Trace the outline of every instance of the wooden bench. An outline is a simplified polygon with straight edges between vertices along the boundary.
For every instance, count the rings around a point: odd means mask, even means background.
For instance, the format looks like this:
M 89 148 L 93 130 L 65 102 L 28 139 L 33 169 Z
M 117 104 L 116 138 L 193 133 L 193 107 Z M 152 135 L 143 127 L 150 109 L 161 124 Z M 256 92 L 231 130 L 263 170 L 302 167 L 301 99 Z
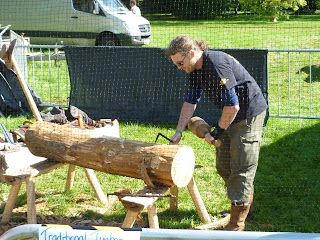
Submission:
M 26 182 L 27 194 L 27 221 L 29 224 L 33 224 L 37 223 L 36 216 L 35 193 L 35 178 L 40 175 L 66 165 L 63 163 L 51 160 L 33 155 L 25 145 L 18 144 L 0 143 L 0 182 L 9 183 L 11 187 L 9 195 L 0 224 L 7 224 L 10 220 L 18 195 L 20 189 L 23 182 Z M 106 137 L 110 136 L 119 137 L 119 124 L 117 120 L 112 120 L 105 127 L 92 130 L 90 133 L 92 137 Z M 103 203 L 107 203 L 107 199 L 95 174 L 92 169 L 84 168 L 85 173 L 91 185 L 97 199 Z M 75 171 L 75 165 L 69 165 L 68 175 L 66 178 L 66 185 L 65 189 L 68 190 L 72 189 L 74 183 Z
M 49 160 L 45 158 L 35 156 L 30 153 L 27 147 L 16 145 L 0 143 L 0 161 L 1 170 L 0 173 L 0 181 L 11 185 L 9 196 L 4 211 L 3 216 L 0 223 L 6 225 L 9 221 L 18 196 L 19 191 L 23 182 L 26 182 L 27 204 L 27 221 L 29 224 L 33 224 L 37 223 L 36 216 L 35 193 L 35 181 L 36 177 L 65 165 L 65 164 L 55 161 Z M 105 203 L 107 200 L 104 194 L 93 170 L 89 169 L 85 169 L 86 175 L 94 191 L 96 198 Z M 71 189 L 74 175 L 67 177 L 67 186 Z
M 132 196 L 118 197 L 124 206 L 128 211 L 122 225 L 123 228 L 131 228 L 138 219 L 141 212 L 146 209 L 148 213 L 149 227 L 159 229 L 159 222 L 155 203 L 157 199 L 167 192 L 169 188 L 163 185 L 153 187 L 146 186 L 141 190 L 140 190 L 134 195 L 146 195 L 143 197 Z M 211 220 L 197 187 L 195 183 L 194 178 L 192 178 L 187 186 L 190 195 L 193 201 L 201 221 L 207 224 L 211 222 Z M 170 200 L 170 210 L 173 211 L 177 210 L 178 202 L 178 187 L 174 186 L 170 188 L 171 197 Z M 150 197 L 147 196 L 150 195 Z M 159 197 L 156 196 L 159 195 Z

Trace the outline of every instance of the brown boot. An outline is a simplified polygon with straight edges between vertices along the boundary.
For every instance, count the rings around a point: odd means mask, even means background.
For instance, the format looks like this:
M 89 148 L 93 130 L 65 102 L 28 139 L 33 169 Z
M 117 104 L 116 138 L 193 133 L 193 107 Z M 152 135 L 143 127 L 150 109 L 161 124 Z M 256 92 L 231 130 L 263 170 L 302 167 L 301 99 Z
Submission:
M 245 221 L 249 211 L 250 207 L 250 205 L 241 205 L 239 206 L 231 205 L 231 212 L 230 221 L 226 226 L 224 229 L 224 230 L 233 231 L 243 231 L 245 228 Z
M 254 191 L 254 187 L 253 185 L 251 194 L 250 199 L 250 207 L 249 212 L 247 216 L 247 219 L 253 217 L 254 215 L 254 208 L 253 201 Z M 230 210 L 223 210 L 225 211 L 222 211 L 219 213 L 225 217 L 230 214 Z

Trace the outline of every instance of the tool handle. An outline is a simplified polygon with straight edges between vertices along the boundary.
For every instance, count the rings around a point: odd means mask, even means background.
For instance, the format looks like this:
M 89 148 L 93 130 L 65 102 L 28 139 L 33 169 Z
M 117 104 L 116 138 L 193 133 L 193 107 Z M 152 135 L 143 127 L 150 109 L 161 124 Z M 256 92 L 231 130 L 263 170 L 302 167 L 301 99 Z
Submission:
M 34 100 L 32 96 L 25 80 L 22 76 L 22 74 L 20 69 L 18 66 L 14 57 L 14 55 L 12 55 L 11 58 L 11 63 L 16 73 L 18 79 L 20 83 L 22 89 L 25 95 L 30 107 L 32 112 L 34 116 L 37 121 L 41 122 L 43 121 L 39 111 Z
M 216 147 L 220 147 L 221 146 L 221 142 L 218 138 L 218 140 L 215 140 L 211 141 L 211 144 L 215 146 Z M 210 132 L 207 128 L 203 128 L 202 130 L 205 136 L 207 133 L 211 133 Z
M 172 143 L 172 140 L 161 133 L 159 132 L 156 138 L 155 143 L 156 143 L 159 137 L 160 136 L 161 136 L 167 140 Z

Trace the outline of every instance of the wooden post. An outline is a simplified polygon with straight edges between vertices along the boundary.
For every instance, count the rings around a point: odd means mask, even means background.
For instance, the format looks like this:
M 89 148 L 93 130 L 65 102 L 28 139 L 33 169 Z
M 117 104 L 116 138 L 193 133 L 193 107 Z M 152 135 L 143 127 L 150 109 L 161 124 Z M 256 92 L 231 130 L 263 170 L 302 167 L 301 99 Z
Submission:
M 193 176 L 192 178 L 187 186 L 188 189 L 192 199 L 194 203 L 199 216 L 202 222 L 206 223 L 210 223 L 211 222 L 210 217 L 204 204 L 200 194 L 196 185 Z
M 94 191 L 96 198 L 103 203 L 105 203 L 105 205 L 108 201 L 104 193 L 96 176 L 93 169 L 84 168 L 86 175 Z
M 159 229 L 159 222 L 157 214 L 156 205 L 154 204 L 152 205 L 147 208 L 148 212 L 149 227 L 151 228 L 158 229 Z
M 1 221 L 1 224 L 6 225 L 9 221 L 11 217 L 12 212 L 14 208 L 14 206 L 16 202 L 19 191 L 22 184 L 21 182 L 13 185 L 12 184 L 10 191 L 8 199 L 6 203 L 5 207 Z
M 29 177 L 26 181 L 27 195 L 27 220 L 28 224 L 36 224 L 37 222 L 36 215 L 35 196 L 35 186 L 33 177 Z
M 67 177 L 66 183 L 65 190 L 71 190 L 73 188 L 75 173 L 75 165 L 69 164 L 68 172 Z
M 170 194 L 174 197 L 170 198 L 170 211 L 176 211 L 178 207 L 178 187 L 176 186 L 172 186 L 170 189 Z
M 127 213 L 125 218 L 121 227 L 126 228 L 132 228 L 132 227 L 135 222 L 137 217 L 140 213 L 140 211 L 131 211 L 130 209 Z
M 29 88 L 27 84 L 15 59 L 15 57 L 13 53 L 17 40 L 15 39 L 11 41 L 9 46 L 2 46 L 1 53 L 0 51 L 0 56 L 5 62 L 6 66 L 10 69 L 11 69 L 11 64 L 15 71 L 21 87 L 29 104 L 31 110 L 34 116 L 37 121 L 43 121 L 41 117 L 40 113 L 32 96 Z

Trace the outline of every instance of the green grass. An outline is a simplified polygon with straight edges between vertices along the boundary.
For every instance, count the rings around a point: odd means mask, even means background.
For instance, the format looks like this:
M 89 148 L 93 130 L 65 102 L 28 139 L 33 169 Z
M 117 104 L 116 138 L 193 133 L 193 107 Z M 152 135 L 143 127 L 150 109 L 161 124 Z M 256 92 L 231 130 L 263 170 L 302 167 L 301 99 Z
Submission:
M 283 52 L 281 53 L 273 52 L 268 55 L 269 93 L 270 112 L 274 114 L 291 115 L 319 116 L 320 106 L 318 99 L 320 92 L 319 63 L 320 65 L 320 52 L 314 53 L 289 53 Z
M 170 19 L 150 20 L 152 28 L 152 40 L 150 46 L 155 47 L 167 47 L 171 40 L 176 36 L 181 34 L 185 34 L 199 40 L 201 39 L 205 40 L 214 48 L 243 48 L 266 49 L 320 49 L 320 41 L 319 30 L 320 26 L 319 15 L 308 16 L 291 16 L 290 20 L 273 23 L 262 17 L 242 16 L 236 16 L 232 17 L 207 21 L 193 20 L 172 20 Z
M 28 61 L 28 81 L 30 85 L 41 98 L 44 102 L 49 103 L 54 103 L 62 105 L 68 105 L 68 101 L 70 88 L 69 75 L 67 65 L 65 60 L 61 60 L 57 61 L 52 60 L 50 61 Z M 50 69 L 50 71 L 47 70 Z
M 169 17 L 158 19 L 150 19 L 153 36 L 150 46 L 166 48 L 172 39 L 176 36 L 181 34 L 185 34 L 199 40 L 202 39 L 207 41 L 212 48 L 234 48 L 257 49 L 320 49 L 320 37 L 319 33 L 320 29 L 320 15 L 298 16 L 290 16 L 289 20 L 279 22 L 275 23 L 268 21 L 268 18 L 261 16 L 255 16 L 240 15 L 229 17 L 227 20 L 224 18 L 207 21 L 193 20 L 174 20 Z M 315 116 L 319 115 L 320 109 L 320 104 L 318 100 L 320 88 L 319 70 L 320 62 L 320 52 L 308 53 L 290 53 L 288 58 L 288 52 L 278 53 L 270 51 L 268 55 L 269 93 L 270 110 L 271 114 L 290 115 Z M 311 84 L 310 82 L 310 72 L 309 65 L 312 66 Z M 278 89 L 280 98 L 278 102 Z
M 320 137 L 320 120 L 283 119 L 271 118 L 264 131 L 259 165 L 255 181 L 255 217 L 249 220 L 247 229 L 254 231 L 284 231 L 307 232 L 318 232 L 319 227 L 318 214 L 320 203 L 319 189 L 320 185 L 317 176 L 320 169 L 319 161 Z M 67 172 L 67 168 L 63 167 L 36 178 L 37 199 L 39 206 L 38 215 L 47 220 L 52 216 L 60 216 L 54 221 L 67 221 L 71 223 L 80 220 L 100 219 L 105 224 L 120 224 L 123 220 L 126 212 L 122 205 L 117 203 L 108 208 L 96 200 L 82 168 L 77 167 L 74 189 L 65 193 L 64 189 Z M 228 209 L 229 205 L 224 184 L 215 170 L 215 150 L 201 139 L 197 139 L 191 132 L 185 131 L 181 144 L 193 147 L 196 158 L 196 163 L 204 167 L 195 170 L 194 177 L 198 188 L 209 213 L 212 217 L 216 216 L 220 218 L 219 212 Z M 169 207 L 169 200 L 165 198 L 158 200 L 156 204 L 161 228 L 180 228 L 184 229 L 193 228 L 202 224 L 195 209 L 194 205 L 186 188 L 181 188 L 179 192 L 179 206 L 177 212 L 170 212 Z M 165 124 L 153 124 L 129 122 L 121 122 L 120 127 L 120 135 L 125 138 L 148 142 L 154 142 L 156 135 L 159 131 L 168 136 L 174 134 L 175 125 Z M 98 178 L 105 193 L 111 193 L 120 188 L 130 187 L 135 192 L 142 188 L 143 184 L 141 180 L 134 179 L 96 172 Z M 0 200 L 3 204 L 9 193 L 9 186 L 5 184 L 0 184 Z M 26 209 L 26 201 L 25 188 L 22 188 L 16 207 Z M 5 122 L 8 127 L 16 124 L 15 119 L 9 119 Z M 167 144 L 165 139 L 159 138 L 159 143 Z M 18 214 L 14 214 L 21 221 L 26 220 Z M 147 214 L 143 212 L 144 218 L 147 222 Z
M 248 221 L 247 230 L 256 231 L 270 231 L 319 232 L 320 223 L 318 215 L 320 203 L 318 174 L 320 169 L 319 161 L 320 137 L 320 120 L 270 118 L 263 134 L 259 164 L 255 180 L 255 216 Z M 167 47 L 172 38 L 180 34 L 187 34 L 198 39 L 205 39 L 215 48 L 301 48 L 320 49 L 319 33 L 320 23 L 318 14 L 313 16 L 291 16 L 290 20 L 272 23 L 261 17 L 240 16 L 208 21 L 179 21 L 168 18 L 150 20 L 154 37 L 149 47 Z M 68 167 L 63 167 L 36 178 L 38 222 L 87 225 L 101 223 L 101 225 L 120 225 L 127 213 L 119 202 L 107 207 L 97 201 L 82 168 L 77 167 L 74 188 L 66 193 L 64 189 Z M 290 68 L 287 53 L 269 53 L 269 101 L 271 113 L 287 114 L 320 116 L 320 105 L 319 101 L 320 87 L 319 71 L 320 57 L 318 52 L 311 55 L 312 74 L 311 85 L 309 81 L 310 74 L 309 70 L 310 54 L 290 53 Z M 215 149 L 186 131 L 180 144 L 192 146 L 196 157 L 196 163 L 204 166 L 195 170 L 194 178 L 210 216 L 221 218 L 219 211 L 230 209 L 224 184 L 215 169 Z M 35 69 L 36 79 L 29 75 L 29 83 L 45 101 L 66 104 L 68 95 L 68 75 L 65 62 L 61 61 L 56 64 L 52 60 L 50 73 L 47 71 L 49 63 L 29 65 L 29 69 Z M 202 224 L 186 187 L 179 190 L 179 204 L 177 212 L 170 212 L 168 198 L 159 199 L 156 203 L 161 228 L 193 228 Z M 175 125 L 128 122 L 120 122 L 120 137 L 147 142 L 154 142 L 158 131 L 169 137 L 175 133 Z M 143 187 L 143 182 L 140 180 L 96 172 L 104 193 L 112 193 L 118 189 L 130 187 L 135 192 Z M 25 223 L 26 197 L 24 184 L 16 204 L 17 210 L 13 215 L 12 225 Z M 32 116 L 17 117 L 9 116 L 0 120 L 8 129 L 18 127 L 25 119 L 33 119 Z M 2 213 L 9 193 L 10 185 L 0 183 L 0 213 Z M 167 144 L 166 140 L 159 138 L 158 143 Z M 312 105 L 310 105 L 310 90 L 312 94 Z M 147 222 L 147 214 L 143 212 L 144 218 Z M 278 91 L 280 100 L 278 105 Z

